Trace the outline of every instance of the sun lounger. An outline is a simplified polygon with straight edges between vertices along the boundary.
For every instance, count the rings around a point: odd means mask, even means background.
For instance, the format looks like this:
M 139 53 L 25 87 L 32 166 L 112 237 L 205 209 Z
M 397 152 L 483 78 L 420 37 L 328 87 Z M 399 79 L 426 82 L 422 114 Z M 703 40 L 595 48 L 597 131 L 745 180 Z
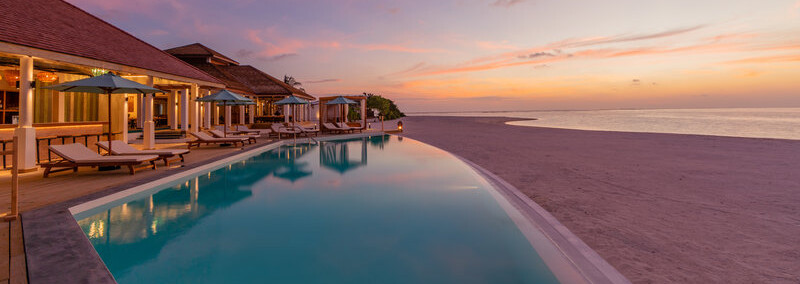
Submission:
M 72 143 L 74 144 L 56 145 L 49 146 L 50 151 L 63 158 L 63 160 L 50 162 L 41 164 L 41 166 L 45 168 L 44 177 L 48 177 L 50 173 L 63 171 L 72 169 L 75 173 L 82 166 L 102 167 L 103 166 L 127 166 L 132 176 L 136 170 L 147 167 L 156 168 L 155 161 L 160 157 L 157 155 L 137 155 L 115 156 L 103 156 L 79 143 Z M 139 166 L 148 161 L 150 165 Z M 51 170 L 54 168 L 63 168 L 65 169 Z
M 268 129 L 248 129 L 250 128 L 246 125 L 240 125 L 236 127 L 239 132 L 243 132 L 253 134 L 262 134 L 260 135 L 267 134 L 268 134 L 272 131 Z
M 352 127 L 348 125 L 349 124 L 342 122 L 340 122 L 335 125 L 337 125 L 341 128 L 347 131 L 357 131 L 362 132 L 362 129 L 359 127 Z
M 195 144 L 198 148 L 202 144 L 210 145 L 211 144 L 234 144 L 235 146 L 239 143 L 241 143 L 243 147 L 245 143 L 249 138 L 238 137 L 216 138 L 212 137 L 206 133 L 200 132 L 190 132 L 190 135 L 194 136 L 198 140 L 190 141 L 186 142 L 189 149 Z
M 346 131 L 350 131 L 350 129 L 346 129 L 338 126 L 330 122 L 326 122 L 322 124 L 326 129 L 333 132 L 336 131 L 344 133 Z
M 305 135 L 308 137 L 309 134 L 317 134 L 319 133 L 319 129 L 314 125 L 313 127 L 309 127 L 306 125 L 300 124 L 296 124 L 294 128 L 300 131 Z
M 110 152 L 111 155 L 127 156 L 130 155 L 158 155 L 159 159 L 163 160 L 166 166 L 169 166 L 170 162 L 179 160 L 184 163 L 184 155 L 190 152 L 186 149 L 167 149 L 145 150 L 139 150 L 120 140 L 115 140 L 111 142 L 112 148 Z M 108 146 L 108 141 L 101 141 L 94 143 L 99 147 L 105 151 L 109 151 Z M 170 159 L 176 156 L 179 158 Z
M 208 132 L 212 134 L 215 138 L 225 138 L 229 137 L 240 138 L 247 138 L 249 143 L 251 144 L 257 142 L 256 139 L 260 135 L 250 135 L 246 134 L 242 135 L 231 134 L 225 135 L 226 134 L 219 130 L 209 130 Z
M 293 135 L 300 134 L 303 132 L 302 131 L 295 129 L 289 129 L 279 123 L 273 123 L 271 126 L 272 131 L 276 133 L 277 134 L 279 139 L 280 139 L 282 134 Z

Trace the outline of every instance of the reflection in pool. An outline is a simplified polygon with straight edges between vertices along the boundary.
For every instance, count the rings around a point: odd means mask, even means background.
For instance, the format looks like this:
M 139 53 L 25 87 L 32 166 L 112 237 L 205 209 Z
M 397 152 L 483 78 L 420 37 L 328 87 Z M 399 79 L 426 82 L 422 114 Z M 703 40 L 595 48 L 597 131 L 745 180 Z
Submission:
M 516 283 L 554 283 L 558 282 L 526 238 L 494 198 L 488 185 L 465 164 L 448 153 L 416 141 L 392 136 L 374 136 L 362 138 L 281 147 L 181 181 L 149 196 L 120 205 L 94 210 L 91 216 L 76 216 L 79 224 L 119 283 Z

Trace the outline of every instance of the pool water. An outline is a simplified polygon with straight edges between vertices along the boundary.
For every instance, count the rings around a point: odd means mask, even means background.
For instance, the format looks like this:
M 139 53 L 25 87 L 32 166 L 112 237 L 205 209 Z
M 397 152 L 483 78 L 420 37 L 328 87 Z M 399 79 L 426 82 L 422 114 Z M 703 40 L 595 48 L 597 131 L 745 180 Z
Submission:
M 84 216 L 76 215 L 79 224 L 118 283 L 558 283 L 557 279 L 493 194 L 493 189 L 467 165 L 449 153 L 411 139 L 394 136 L 374 136 L 355 139 L 282 146 L 221 168 L 165 185 L 151 195 L 119 205 L 97 208 Z

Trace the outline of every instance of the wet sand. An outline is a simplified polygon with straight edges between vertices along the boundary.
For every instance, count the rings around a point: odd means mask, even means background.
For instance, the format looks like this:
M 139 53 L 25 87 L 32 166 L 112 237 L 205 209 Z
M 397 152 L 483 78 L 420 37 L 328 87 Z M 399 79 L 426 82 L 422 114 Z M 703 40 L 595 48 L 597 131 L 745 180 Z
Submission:
M 800 141 L 666 134 L 587 131 L 504 125 L 506 118 L 434 117 L 404 117 L 404 135 L 447 150 L 472 161 L 493 172 L 518 188 L 547 210 L 634 283 L 800 283 Z

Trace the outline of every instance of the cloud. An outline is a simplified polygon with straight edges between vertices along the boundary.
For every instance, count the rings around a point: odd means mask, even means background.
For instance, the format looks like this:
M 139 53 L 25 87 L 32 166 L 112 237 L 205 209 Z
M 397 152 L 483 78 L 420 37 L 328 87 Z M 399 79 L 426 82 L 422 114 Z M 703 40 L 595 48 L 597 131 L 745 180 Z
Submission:
M 304 81 L 304 83 L 312 84 L 319 83 L 338 82 L 339 82 L 342 80 L 340 79 L 323 79 L 319 80 L 316 80 Z
M 524 2 L 524 0 L 496 0 L 491 4 L 492 6 L 505 7 L 507 8 L 515 5 Z
M 148 35 L 153 36 L 160 36 L 169 35 L 169 32 L 165 30 L 160 29 L 156 29 L 147 33 Z
M 636 86 L 641 85 L 641 80 L 639 79 L 633 79 L 631 83 L 631 85 L 632 85 Z
M 523 59 L 529 59 L 541 57 L 552 57 L 556 55 L 554 53 L 542 52 L 537 52 L 535 53 L 534 53 L 526 55 L 522 55 L 518 56 L 518 58 Z
M 798 62 L 800 62 L 800 55 L 778 55 L 776 56 L 771 56 L 755 57 L 736 60 L 724 62 L 726 64 L 752 64 L 775 63 Z
M 615 45 L 611 43 L 624 43 L 672 37 L 691 32 L 704 26 L 695 26 L 688 28 L 684 28 L 649 34 L 611 36 L 563 40 L 528 49 L 520 52 L 507 52 L 492 56 L 479 58 L 450 66 L 429 66 L 425 68 L 421 68 L 409 75 L 416 76 L 426 76 L 465 72 L 472 72 L 527 65 L 534 65 L 550 64 L 567 60 L 584 59 L 595 59 L 672 54 L 725 53 L 778 51 L 797 50 L 800 45 L 794 42 L 787 42 L 783 39 L 778 39 L 779 42 L 761 42 L 757 43 L 751 38 L 759 36 L 752 34 L 725 34 L 712 37 L 701 38 L 693 41 L 681 40 L 675 40 L 672 44 L 661 41 L 648 46 Z M 768 60 L 775 61 L 796 61 L 798 56 L 781 56 L 765 58 L 740 60 L 726 63 L 754 63 Z

